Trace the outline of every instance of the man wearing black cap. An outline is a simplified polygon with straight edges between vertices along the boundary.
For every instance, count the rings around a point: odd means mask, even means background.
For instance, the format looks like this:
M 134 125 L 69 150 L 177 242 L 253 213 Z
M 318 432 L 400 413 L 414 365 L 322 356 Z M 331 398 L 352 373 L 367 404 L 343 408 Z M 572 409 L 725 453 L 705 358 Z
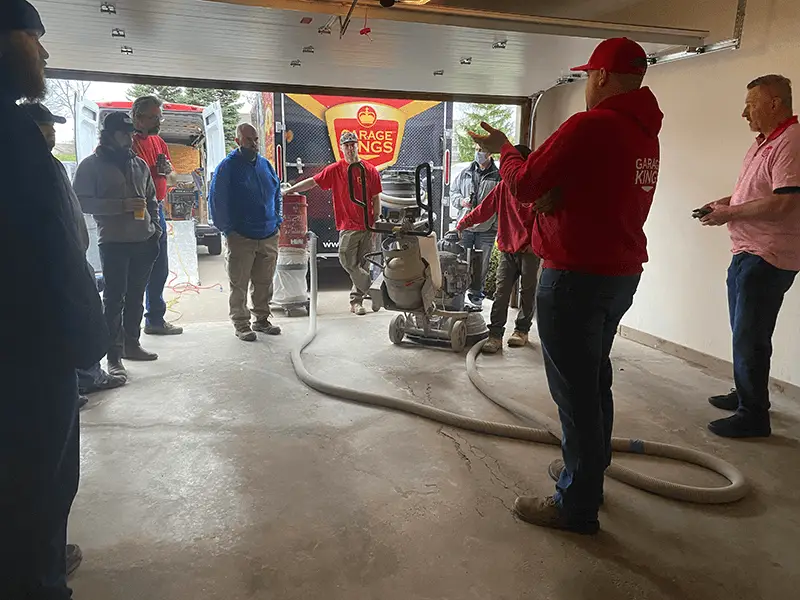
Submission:
M 0 294 L 0 380 L 4 385 L 0 400 L 0 540 L 0 598 L 65 599 L 72 597 L 66 582 L 66 522 L 79 481 L 79 436 L 77 406 L 78 394 L 75 368 L 88 368 L 104 355 L 108 342 L 100 301 L 74 224 L 67 187 L 34 121 L 16 103 L 20 98 L 37 99 L 44 94 L 44 66 L 48 55 L 39 41 L 45 30 L 36 10 L 24 0 L 0 1 L 0 181 L 4 182 L 0 203 L 0 252 L 6 259 L 0 262 L 0 281 L 11 282 L 19 293 Z
M 148 278 L 159 251 L 158 241 L 161 234 L 155 188 L 148 165 L 132 151 L 134 127 L 131 118 L 123 112 L 114 112 L 106 117 L 102 126 L 98 148 L 78 166 L 74 180 L 74 188 L 84 212 L 93 216 L 97 224 L 99 250 L 105 284 L 103 292 L 104 315 L 112 341 L 107 356 L 109 374 L 127 376 L 122 359 L 152 361 L 158 358 L 156 354 L 146 351 L 140 344 L 141 323 L 144 311 L 143 302 Z
M 502 133 L 482 123 L 488 135 L 471 135 L 488 152 L 502 151 L 501 176 L 520 203 L 534 204 L 533 251 L 545 261 L 537 293 L 537 320 L 550 392 L 559 408 L 563 432 L 562 448 L 563 460 L 550 465 L 550 476 L 557 480 L 555 495 L 545 498 L 519 497 L 514 507 L 519 517 L 534 524 L 592 534 L 599 530 L 598 511 L 603 499 L 603 478 L 610 461 L 613 418 L 612 368 L 609 356 L 618 325 L 631 305 L 648 254 L 643 226 L 651 207 L 659 171 L 659 135 L 663 117 L 654 94 L 641 84 L 647 69 L 647 55 L 641 46 L 628 38 L 613 38 L 600 43 L 587 63 L 573 70 L 587 72 L 586 97 L 587 110 L 572 116 L 525 161 Z
M 125 377 L 118 375 L 110 375 L 104 371 L 98 361 L 90 369 L 77 369 L 80 396 L 79 407 L 83 407 L 88 402 L 88 398 L 83 394 L 89 394 L 96 391 L 112 389 L 124 385 L 127 381 Z M 66 118 L 54 114 L 44 105 L 38 102 L 34 102 L 21 105 L 38 126 L 51 152 L 56 144 L 56 137 L 55 124 L 66 124 Z M 65 168 L 59 160 L 54 157 L 52 158 L 65 182 L 76 227 L 80 241 L 85 253 L 88 249 L 90 242 L 89 234 L 81 207 Z

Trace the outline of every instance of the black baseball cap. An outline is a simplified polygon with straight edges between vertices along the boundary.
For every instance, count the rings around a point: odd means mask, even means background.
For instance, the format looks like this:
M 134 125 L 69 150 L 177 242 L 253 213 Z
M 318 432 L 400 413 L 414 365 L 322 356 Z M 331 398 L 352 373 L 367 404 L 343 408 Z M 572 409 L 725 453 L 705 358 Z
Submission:
M 24 103 L 20 105 L 23 110 L 38 124 L 55 124 L 53 123 L 63 124 L 67 122 L 66 118 L 54 114 L 44 105 L 38 102 L 32 103 Z
M 45 34 L 45 29 L 38 12 L 30 3 L 25 0 L 0 0 L 0 32 L 5 33 L 13 31 L 23 31 L 27 30 L 39 32 L 41 36 Z
M 122 131 L 132 133 L 134 130 L 133 122 L 128 114 L 124 112 L 112 112 L 104 118 L 102 130 L 104 131 L 113 132 Z

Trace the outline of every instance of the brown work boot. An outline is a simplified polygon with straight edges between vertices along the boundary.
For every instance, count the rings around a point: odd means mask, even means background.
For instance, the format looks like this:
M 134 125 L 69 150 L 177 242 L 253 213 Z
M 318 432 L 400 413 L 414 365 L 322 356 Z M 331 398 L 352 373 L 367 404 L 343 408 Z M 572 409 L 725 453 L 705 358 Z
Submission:
M 502 350 L 503 341 L 501 336 L 490 336 L 485 343 L 481 349 L 481 352 L 485 354 L 495 354 Z
M 268 335 L 280 335 L 282 331 L 280 327 L 272 324 L 267 318 L 263 320 L 258 320 L 253 323 L 252 327 L 252 331 L 264 333 Z
M 358 303 L 352 303 L 351 306 L 351 312 L 357 315 L 361 316 L 366 315 L 366 310 L 361 302 L 356 302 Z
M 517 348 L 526 346 L 528 342 L 528 334 L 515 330 L 508 340 L 508 346 Z
M 256 333 L 252 330 L 249 324 L 248 325 L 235 326 L 235 334 L 241 341 L 250 342 L 256 341 L 257 337 Z
M 597 520 L 581 522 L 577 521 L 573 522 L 569 520 L 552 495 L 544 498 L 532 496 L 522 496 L 517 498 L 514 504 L 514 511 L 520 519 L 532 524 L 544 527 L 569 531 L 586 535 L 596 534 L 599 530 L 599 524 Z

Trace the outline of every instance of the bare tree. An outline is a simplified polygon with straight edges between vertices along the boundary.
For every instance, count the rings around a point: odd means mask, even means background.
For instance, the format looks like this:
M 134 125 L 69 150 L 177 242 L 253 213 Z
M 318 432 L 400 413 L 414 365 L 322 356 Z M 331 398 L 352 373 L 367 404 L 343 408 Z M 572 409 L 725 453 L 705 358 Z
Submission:
M 91 85 L 91 82 L 84 81 L 57 79 L 49 79 L 47 83 L 47 92 L 45 103 L 52 112 L 64 116 L 68 115 L 74 120 L 76 115 L 75 111 L 76 107 L 76 103 L 83 100 Z

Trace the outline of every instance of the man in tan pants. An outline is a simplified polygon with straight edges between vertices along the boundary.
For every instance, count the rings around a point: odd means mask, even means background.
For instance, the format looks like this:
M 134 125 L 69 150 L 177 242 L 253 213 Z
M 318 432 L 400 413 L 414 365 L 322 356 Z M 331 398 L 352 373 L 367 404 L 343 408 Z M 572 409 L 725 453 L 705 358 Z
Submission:
M 273 278 L 277 264 L 279 233 L 281 221 L 281 198 L 279 180 L 270 162 L 258 153 L 258 133 L 251 124 L 242 124 L 237 129 L 236 142 L 239 148 L 231 152 L 220 164 L 214 174 L 209 195 L 210 212 L 215 226 L 225 234 L 227 245 L 225 257 L 230 287 L 229 308 L 236 335 L 242 341 L 256 341 L 256 332 L 272 335 L 281 334 L 281 328 L 271 323 L 270 303 L 273 295 Z M 248 288 L 251 288 L 252 311 L 247 306 Z M 255 320 L 251 327 L 251 313 Z
M 361 174 L 356 175 L 354 192 L 357 199 L 365 202 L 368 208 L 370 224 L 374 224 L 376 216 L 380 214 L 380 194 L 382 190 L 380 176 L 376 168 L 369 163 L 360 161 L 358 153 L 358 137 L 352 132 L 344 131 L 340 137 L 341 160 L 328 166 L 315 176 L 300 182 L 285 191 L 286 193 L 303 192 L 318 187 L 324 190 L 332 190 L 334 214 L 337 229 L 340 233 L 339 256 L 341 265 L 350 276 L 353 285 L 350 296 L 350 311 L 358 316 L 366 314 L 363 304 L 363 300 L 369 289 L 371 282 L 370 274 L 362 267 L 363 256 L 372 251 L 372 233 L 365 228 L 363 209 L 351 201 L 349 192 L 348 177 L 349 165 L 362 162 L 366 173 L 367 199 L 361 199 L 362 189 Z

